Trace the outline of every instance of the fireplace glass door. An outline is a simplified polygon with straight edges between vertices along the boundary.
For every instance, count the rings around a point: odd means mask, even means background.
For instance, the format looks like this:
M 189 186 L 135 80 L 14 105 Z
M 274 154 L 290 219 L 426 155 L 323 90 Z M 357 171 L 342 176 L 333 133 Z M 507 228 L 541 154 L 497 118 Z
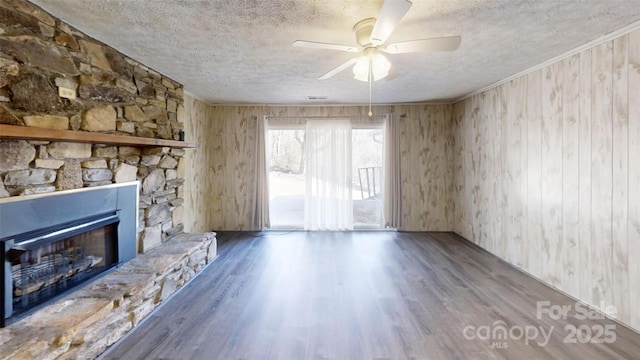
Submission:
M 19 315 L 56 296 L 117 264 L 117 214 L 96 219 L 91 219 L 82 224 L 70 224 L 65 228 L 42 233 L 32 238 L 21 241 L 5 241 L 4 266 L 5 279 L 11 286 L 6 286 L 4 291 L 12 294 L 5 294 L 5 318 Z

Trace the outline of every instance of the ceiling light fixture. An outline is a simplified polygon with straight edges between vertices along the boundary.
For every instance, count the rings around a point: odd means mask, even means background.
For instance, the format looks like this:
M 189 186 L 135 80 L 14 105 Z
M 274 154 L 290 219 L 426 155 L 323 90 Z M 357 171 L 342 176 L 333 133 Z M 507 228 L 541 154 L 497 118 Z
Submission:
M 386 58 L 386 57 L 379 53 L 377 47 L 369 47 L 363 50 L 364 56 L 359 57 L 353 67 L 354 78 L 360 81 L 368 82 L 369 88 L 369 110 L 368 114 L 370 118 L 373 115 L 372 110 L 372 83 L 388 76 L 391 66 L 390 62 Z
M 373 81 L 377 81 L 383 79 L 388 75 L 391 68 L 391 64 L 385 56 L 379 53 L 377 48 L 373 47 L 364 50 L 364 56 L 359 57 L 353 68 L 354 78 L 360 81 L 367 82 L 371 73 L 373 77 Z
M 361 56 L 352 58 L 318 78 L 320 80 L 325 80 L 330 78 L 352 66 L 355 79 L 369 83 L 369 116 L 372 116 L 371 105 L 372 82 L 388 77 L 392 64 L 380 52 L 393 55 L 408 53 L 446 51 L 453 51 L 459 47 L 461 40 L 461 36 L 454 36 L 405 41 L 385 45 L 386 41 L 413 4 L 408 0 L 384 0 L 381 10 L 377 18 L 365 18 L 354 25 L 353 32 L 356 38 L 357 46 L 299 40 L 294 41 L 292 45 L 298 47 L 335 50 L 355 53 L 362 52 Z

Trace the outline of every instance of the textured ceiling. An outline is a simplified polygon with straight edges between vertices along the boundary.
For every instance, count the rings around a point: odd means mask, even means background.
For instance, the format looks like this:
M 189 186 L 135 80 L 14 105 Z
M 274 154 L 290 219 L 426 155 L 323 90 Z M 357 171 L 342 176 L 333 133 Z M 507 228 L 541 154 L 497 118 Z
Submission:
M 291 43 L 297 39 L 355 45 L 352 27 L 359 20 L 377 16 L 383 0 L 65 0 L 31 0 L 36 4 L 84 32 L 183 84 L 186 90 L 211 103 L 308 104 L 307 96 L 328 96 L 321 102 L 335 104 L 368 103 L 368 84 L 353 79 L 350 68 L 328 80 L 317 80 L 319 76 L 348 60 L 353 53 L 292 47 Z M 396 103 L 434 101 L 458 98 L 538 64 L 634 22 L 640 20 L 640 0 L 413 0 L 413 6 L 386 43 L 434 37 L 462 35 L 462 42 L 458 51 L 426 54 L 398 54 L 389 57 L 399 74 L 392 80 L 382 80 L 373 84 L 373 103 Z

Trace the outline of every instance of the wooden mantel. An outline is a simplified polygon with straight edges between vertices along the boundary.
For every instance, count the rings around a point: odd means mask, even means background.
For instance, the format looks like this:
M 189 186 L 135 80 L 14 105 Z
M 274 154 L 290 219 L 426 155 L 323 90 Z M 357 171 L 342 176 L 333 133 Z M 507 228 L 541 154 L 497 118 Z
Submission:
M 179 148 L 197 148 L 200 144 L 180 141 L 120 135 L 97 133 L 93 132 L 62 130 L 55 130 L 33 127 L 9 125 L 0 124 L 0 139 L 7 139 L 39 140 L 90 143 L 115 145 L 134 146 L 144 147 L 149 146 L 157 146 Z

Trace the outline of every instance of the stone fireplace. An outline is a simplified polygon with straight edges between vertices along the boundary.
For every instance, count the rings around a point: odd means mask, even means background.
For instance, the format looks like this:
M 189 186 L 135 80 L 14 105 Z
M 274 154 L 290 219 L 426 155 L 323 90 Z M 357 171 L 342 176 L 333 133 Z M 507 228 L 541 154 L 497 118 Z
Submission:
M 7 128 L 0 128 L 0 198 L 31 195 L 135 181 L 140 181 L 138 235 L 138 250 L 144 252 L 158 246 L 165 240 L 183 230 L 184 142 L 180 141 L 185 116 L 182 85 L 51 16 L 26 0 L 0 0 L 0 127 L 22 127 L 27 136 L 6 138 Z M 64 132 L 66 139 L 51 135 L 49 139 L 28 137 L 34 133 L 55 133 Z M 108 143 L 97 139 L 103 135 L 117 136 L 130 141 Z M 93 140 L 79 141 L 68 133 L 87 137 Z
M 215 233 L 177 234 L 144 253 L 136 253 L 137 222 L 144 218 L 138 216 L 141 193 L 139 181 L 0 199 L 0 278 L 3 282 L 0 292 L 0 323 L 0 359 L 93 359 L 123 336 L 216 258 L 217 252 Z
M 136 231 L 138 182 L 59 192 L 48 195 L 0 199 L 0 259 L 3 265 L 0 269 L 1 288 L 0 325 L 5 326 L 29 314 L 45 303 L 63 294 L 78 285 L 136 256 Z
M 54 17 L 26 0 L 0 0 L 0 184 L 2 257 L 0 269 L 2 278 L 9 277 L 2 288 L 1 322 L 10 324 L 0 329 L 0 359 L 19 359 L 94 358 L 121 337 L 216 257 L 215 233 L 183 234 L 185 148 L 197 147 L 182 141 L 185 115 L 183 88 L 181 84 Z M 134 214 L 127 213 L 120 205 L 120 194 L 94 200 L 93 195 L 107 189 L 125 189 L 130 182 L 138 183 L 137 189 L 122 198 L 135 200 Z M 16 203 L 30 204 L 33 199 L 55 199 L 60 193 L 74 197 L 65 207 L 53 204 L 24 206 L 25 215 L 14 215 Z M 74 285 L 97 271 L 108 270 L 58 297 L 49 299 L 49 292 Z M 46 213 L 55 215 L 47 221 L 42 215 Z M 118 244 L 110 243 L 115 232 Z M 87 205 L 98 206 L 97 210 L 88 210 Z M 75 228 L 64 235 L 63 228 Z

